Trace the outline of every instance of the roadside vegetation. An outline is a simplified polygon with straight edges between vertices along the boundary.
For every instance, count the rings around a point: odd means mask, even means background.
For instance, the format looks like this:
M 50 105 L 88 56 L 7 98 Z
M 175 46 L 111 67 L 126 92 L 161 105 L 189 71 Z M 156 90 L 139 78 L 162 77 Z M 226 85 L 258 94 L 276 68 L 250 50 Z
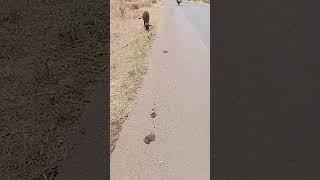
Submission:
M 111 0 L 111 7 L 110 11 L 111 15 L 110 20 L 111 41 L 110 47 L 111 51 L 110 70 L 111 75 L 110 78 L 111 89 L 110 96 L 110 113 L 111 117 L 110 128 L 110 152 L 112 153 L 115 147 L 121 131 L 123 124 L 128 117 L 128 115 L 134 104 L 134 102 L 138 88 L 141 87 L 143 79 L 143 75 L 147 72 L 149 63 L 147 57 L 153 41 L 157 32 L 160 16 L 162 4 L 162 1 L 155 0 L 137 1 L 123 1 Z M 143 27 L 143 21 L 138 17 L 141 17 L 144 10 L 148 10 L 150 14 L 150 24 L 152 25 L 149 32 L 146 32 Z
M 189 1 L 200 2 L 208 4 L 210 4 L 210 0 L 187 0 Z

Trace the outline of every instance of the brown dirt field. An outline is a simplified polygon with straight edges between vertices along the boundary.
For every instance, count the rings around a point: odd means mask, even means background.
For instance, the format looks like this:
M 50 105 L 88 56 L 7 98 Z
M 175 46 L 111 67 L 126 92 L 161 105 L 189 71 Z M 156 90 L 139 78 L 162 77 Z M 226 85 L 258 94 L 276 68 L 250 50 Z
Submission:
M 63 162 L 73 151 L 73 142 L 71 137 L 75 134 L 80 133 L 79 124 L 79 118 L 87 105 L 97 84 L 106 81 L 106 60 L 108 56 L 105 45 L 107 43 L 106 36 L 107 15 L 105 10 L 107 6 L 106 1 L 100 0 L 83 0 L 73 1 L 51 0 L 32 0 L 28 1 L 10 0 L 0 0 L 0 111 L 0 180 L 53 180 L 59 172 Z M 80 18 L 84 20 L 78 22 Z
M 111 73 L 110 80 L 111 87 L 110 91 L 110 113 L 111 117 L 110 130 L 110 153 L 112 153 L 119 137 L 122 125 L 127 118 L 135 99 L 137 90 L 141 85 L 143 77 L 147 70 L 149 65 L 147 56 L 157 31 L 161 13 L 162 1 L 158 1 L 154 0 L 150 1 L 133 1 L 128 3 L 121 1 L 111 0 L 111 6 L 110 28 L 111 40 L 110 47 L 111 51 L 110 68 Z M 144 10 L 148 10 L 150 14 L 150 32 L 146 32 L 143 28 L 143 20 L 137 18 L 141 17 Z M 138 5 L 138 9 L 130 8 L 134 5 Z

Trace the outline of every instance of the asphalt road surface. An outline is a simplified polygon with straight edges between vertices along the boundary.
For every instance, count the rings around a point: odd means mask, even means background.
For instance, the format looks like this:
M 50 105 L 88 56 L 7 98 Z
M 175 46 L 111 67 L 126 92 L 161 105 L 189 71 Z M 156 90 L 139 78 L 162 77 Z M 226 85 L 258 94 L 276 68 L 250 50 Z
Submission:
M 191 23 L 197 32 L 200 38 L 204 44 L 209 50 L 210 46 L 210 6 L 205 4 L 198 3 L 194 3 L 189 1 L 185 1 L 181 7 L 179 7 L 188 21 L 190 23 Z
M 143 84 L 139 92 L 135 106 L 124 124 L 120 138 L 114 151 L 111 156 L 111 180 L 117 180 L 196 180 L 210 180 L 210 76 L 209 25 L 210 21 L 209 6 L 186 2 L 178 7 L 175 0 L 165 1 L 158 37 L 155 41 L 150 56 L 150 67 Z M 155 141 L 145 145 L 143 138 L 151 132 L 155 134 Z M 156 116 L 152 118 L 150 114 L 154 112 Z

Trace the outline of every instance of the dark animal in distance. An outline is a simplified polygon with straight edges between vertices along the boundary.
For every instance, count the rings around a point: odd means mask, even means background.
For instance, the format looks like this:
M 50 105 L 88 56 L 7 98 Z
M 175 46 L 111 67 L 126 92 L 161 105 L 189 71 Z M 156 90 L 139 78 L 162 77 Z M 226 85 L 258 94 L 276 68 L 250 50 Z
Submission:
M 147 31 L 149 31 L 149 27 L 151 26 L 149 23 L 150 16 L 148 11 L 144 11 L 142 15 L 143 16 L 138 19 L 141 19 L 142 18 L 144 22 L 144 26 Z
M 181 0 L 176 0 L 177 4 L 180 5 L 180 3 L 183 1 Z

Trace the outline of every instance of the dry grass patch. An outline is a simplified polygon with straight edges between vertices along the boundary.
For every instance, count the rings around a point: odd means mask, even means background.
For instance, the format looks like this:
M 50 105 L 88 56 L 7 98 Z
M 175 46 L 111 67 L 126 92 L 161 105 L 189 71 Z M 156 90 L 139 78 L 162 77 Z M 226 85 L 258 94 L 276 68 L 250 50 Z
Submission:
M 143 75 L 147 72 L 149 62 L 146 57 L 150 49 L 155 36 L 160 18 L 160 14 L 162 5 L 159 3 L 152 3 L 151 1 L 137 2 L 125 2 L 111 1 L 111 60 L 110 64 L 111 76 L 111 95 L 110 93 L 111 101 L 110 107 L 111 113 L 110 135 L 111 147 L 111 152 L 112 152 L 119 137 L 122 125 L 122 123 L 126 120 L 133 105 L 137 90 L 141 85 L 143 79 Z M 138 19 L 142 14 L 144 10 L 148 10 L 150 14 L 150 19 L 151 29 L 149 33 L 143 30 L 143 21 Z
M 210 4 L 210 0 L 189 0 L 187 1 L 191 1 L 203 3 Z
M 205 3 L 210 4 L 210 0 L 200 0 Z

